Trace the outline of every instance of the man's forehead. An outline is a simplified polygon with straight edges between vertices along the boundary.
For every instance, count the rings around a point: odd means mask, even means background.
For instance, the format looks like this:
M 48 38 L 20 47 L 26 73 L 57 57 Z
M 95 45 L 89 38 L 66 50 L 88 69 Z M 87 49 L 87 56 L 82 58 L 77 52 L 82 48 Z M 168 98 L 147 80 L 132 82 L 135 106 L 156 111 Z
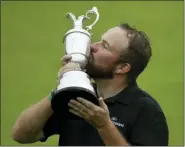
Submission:
M 101 36 L 103 37 L 107 37 L 116 35 L 119 36 L 125 36 L 127 32 L 125 32 L 127 31 L 119 27 L 115 27 L 110 29 Z
M 127 36 L 127 31 L 119 27 L 115 27 L 108 30 L 108 31 L 103 34 L 101 38 L 105 40 L 110 44 L 114 46 L 117 45 L 121 47 L 123 47 L 123 48 L 128 46 L 128 40 L 129 40 Z

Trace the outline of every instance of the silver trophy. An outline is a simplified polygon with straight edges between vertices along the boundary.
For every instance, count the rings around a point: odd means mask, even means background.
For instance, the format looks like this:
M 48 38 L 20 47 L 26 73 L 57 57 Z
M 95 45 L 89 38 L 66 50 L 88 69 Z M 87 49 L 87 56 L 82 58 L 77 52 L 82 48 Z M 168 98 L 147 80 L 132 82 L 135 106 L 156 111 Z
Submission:
M 54 111 L 55 112 L 61 115 L 62 114 L 67 116 L 71 116 L 69 112 L 68 111 L 68 102 L 72 99 L 76 99 L 77 97 L 81 97 L 86 99 L 98 105 L 98 101 L 96 93 L 90 79 L 89 75 L 86 73 L 84 71 L 88 62 L 89 54 L 90 56 L 90 51 L 91 33 L 88 32 L 97 22 L 99 18 L 99 14 L 97 8 L 93 7 L 91 10 L 87 11 L 86 15 L 82 15 L 78 17 L 78 19 L 71 13 L 67 13 L 67 18 L 71 19 L 73 22 L 74 28 L 70 30 L 65 34 L 64 39 L 65 51 L 67 55 L 71 55 L 72 57 L 71 61 L 69 62 L 74 62 L 76 63 L 81 67 L 82 71 L 71 71 L 64 73 L 62 79 L 61 77 L 60 82 L 55 91 L 53 95 L 52 102 L 52 107 Z M 90 25 L 89 26 L 85 26 L 86 29 L 83 28 L 83 21 L 87 19 L 90 19 L 89 14 L 95 14 L 96 18 L 94 22 Z

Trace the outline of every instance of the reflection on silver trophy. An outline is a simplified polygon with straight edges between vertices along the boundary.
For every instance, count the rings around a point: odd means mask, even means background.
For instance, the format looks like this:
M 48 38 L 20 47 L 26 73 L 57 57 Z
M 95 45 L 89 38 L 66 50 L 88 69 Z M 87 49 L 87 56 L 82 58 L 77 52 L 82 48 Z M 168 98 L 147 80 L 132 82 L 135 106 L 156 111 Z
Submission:
M 60 82 L 56 90 L 53 95 L 52 102 L 52 107 L 54 111 L 54 112 L 68 116 L 73 115 L 68 112 L 68 103 L 70 99 L 74 99 L 78 97 L 82 97 L 98 105 L 98 101 L 97 96 L 90 79 L 89 75 L 84 72 L 83 71 L 85 69 L 88 62 L 88 58 L 90 53 L 90 51 L 91 33 L 87 32 L 95 25 L 99 18 L 99 14 L 97 8 L 93 7 L 91 10 L 87 11 L 86 15 L 82 15 L 77 18 L 71 13 L 67 13 L 67 18 L 71 19 L 73 22 L 74 28 L 70 30 L 65 34 L 64 39 L 65 50 L 66 54 L 71 55 L 72 57 L 71 62 L 73 62 L 77 63 L 81 67 L 82 71 L 72 71 L 66 72 L 60 80 Z M 94 22 L 90 25 L 86 27 L 85 25 L 86 29 L 83 28 L 83 21 L 87 19 L 90 19 L 89 14 L 95 14 L 96 18 Z

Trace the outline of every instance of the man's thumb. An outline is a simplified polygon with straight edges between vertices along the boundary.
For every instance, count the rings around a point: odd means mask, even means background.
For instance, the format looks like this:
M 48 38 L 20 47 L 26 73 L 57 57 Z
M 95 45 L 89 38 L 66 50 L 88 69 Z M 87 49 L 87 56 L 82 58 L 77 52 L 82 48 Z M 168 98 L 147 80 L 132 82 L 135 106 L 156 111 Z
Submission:
M 99 99 L 99 106 L 102 108 L 106 108 L 106 104 L 104 102 L 103 98 L 101 96 Z

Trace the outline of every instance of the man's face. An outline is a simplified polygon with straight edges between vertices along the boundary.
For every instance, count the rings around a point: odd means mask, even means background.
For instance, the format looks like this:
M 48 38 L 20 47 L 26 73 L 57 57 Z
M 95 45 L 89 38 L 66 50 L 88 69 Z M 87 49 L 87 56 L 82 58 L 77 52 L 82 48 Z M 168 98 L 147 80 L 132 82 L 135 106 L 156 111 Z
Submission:
M 115 73 L 116 63 L 116 62 L 119 58 L 121 52 L 122 51 L 120 50 L 128 47 L 128 42 L 129 40 L 127 36 L 127 31 L 119 27 L 115 27 L 110 29 L 105 33 L 103 34 L 100 41 L 95 43 L 91 44 L 91 52 L 89 61 L 87 65 L 87 71 L 86 71 L 91 77 L 95 79 L 100 78 L 113 78 Z

